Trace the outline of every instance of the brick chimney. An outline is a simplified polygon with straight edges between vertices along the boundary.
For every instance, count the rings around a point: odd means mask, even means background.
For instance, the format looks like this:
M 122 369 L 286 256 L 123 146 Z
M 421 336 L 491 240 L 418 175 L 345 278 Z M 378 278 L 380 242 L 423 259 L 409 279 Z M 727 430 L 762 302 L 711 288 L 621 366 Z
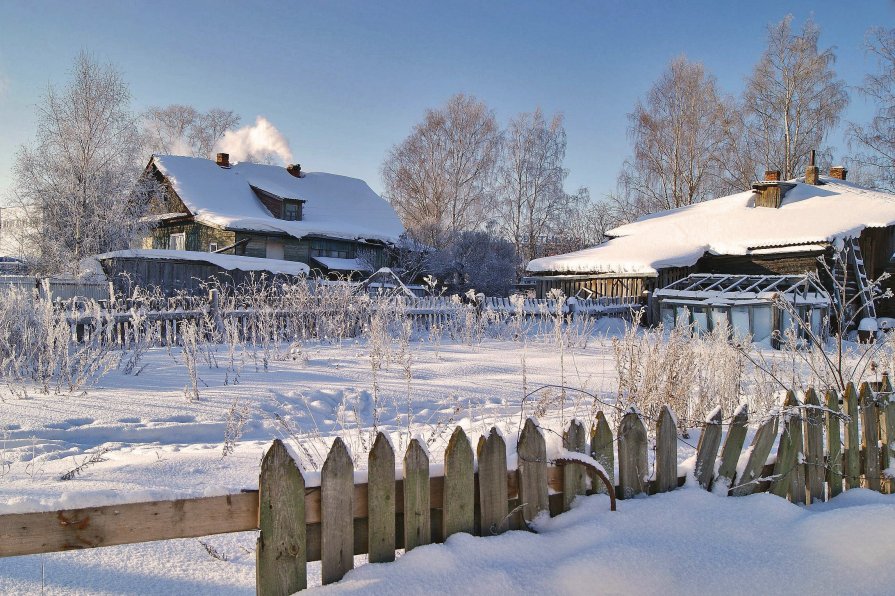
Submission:
M 291 164 L 286 167 L 288 173 L 295 177 L 300 178 L 302 177 L 301 168 L 300 164 Z
M 216 163 L 219 167 L 224 168 L 230 168 L 229 155 L 228 153 L 217 153 L 216 159 Z
M 765 170 L 765 176 L 764 181 L 777 181 L 779 182 L 781 178 L 781 174 L 780 170 Z
M 847 178 L 848 171 L 845 167 L 841 166 L 832 166 L 829 171 L 829 176 L 832 178 L 845 181 Z
M 812 149 L 810 155 L 810 163 L 806 169 L 805 178 L 805 184 L 818 185 L 819 181 L 819 168 L 815 164 L 815 150 Z

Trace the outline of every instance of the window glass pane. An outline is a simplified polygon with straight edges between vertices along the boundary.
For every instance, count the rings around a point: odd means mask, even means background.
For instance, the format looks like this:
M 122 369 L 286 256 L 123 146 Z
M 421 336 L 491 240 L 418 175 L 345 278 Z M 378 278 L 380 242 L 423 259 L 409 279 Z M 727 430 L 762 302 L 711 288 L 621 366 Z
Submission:
M 729 311 L 728 307 L 720 306 L 712 307 L 710 312 L 711 314 L 712 329 L 714 330 L 719 328 L 728 327 L 729 329 Z
M 707 310 L 703 307 L 697 307 L 693 309 L 694 331 L 695 333 L 701 335 L 705 334 L 708 330 L 708 315 Z
M 751 333 L 750 326 L 749 311 L 749 307 L 743 306 L 736 306 L 731 308 L 730 314 L 732 330 L 736 337 L 743 338 Z
M 682 327 L 689 326 L 690 322 L 690 310 L 687 306 L 680 305 L 676 307 L 676 325 Z
M 824 312 L 822 308 L 814 308 L 811 312 L 811 329 L 814 334 L 818 336 L 822 335 L 822 329 Z
M 675 320 L 675 316 L 674 307 L 671 305 L 663 305 L 661 308 L 661 318 L 662 324 L 665 330 L 669 330 L 674 326 Z
M 772 320 L 771 311 L 772 307 L 769 305 L 756 305 L 752 306 L 753 322 L 752 331 L 753 337 L 753 341 L 759 342 L 767 340 L 770 336 L 772 331 Z

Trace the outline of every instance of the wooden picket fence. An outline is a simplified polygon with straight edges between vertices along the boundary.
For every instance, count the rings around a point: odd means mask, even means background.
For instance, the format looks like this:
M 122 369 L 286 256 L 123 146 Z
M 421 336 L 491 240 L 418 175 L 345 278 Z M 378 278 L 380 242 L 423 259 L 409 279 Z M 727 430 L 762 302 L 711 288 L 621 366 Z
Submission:
M 647 420 L 634 410 L 623 413 L 615 437 L 603 412 L 598 412 L 589 430 L 575 419 L 563 436 L 565 452 L 548 462 L 545 438 L 532 418 L 526 421 L 517 443 L 518 467 L 508 470 L 506 442 L 496 429 L 478 439 L 475 450 L 461 427 L 454 431 L 445 451 L 443 473 L 434 476 L 426 446 L 411 439 L 398 469 L 394 447 L 383 433 L 378 434 L 367 459 L 367 482 L 355 482 L 353 461 L 342 439 L 336 438 L 320 473 L 320 486 L 307 486 L 302 472 L 283 443 L 275 441 L 262 460 L 258 490 L 216 497 L 108 506 L 41 513 L 0 515 L 0 557 L 261 529 L 256 548 L 257 594 L 289 594 L 307 587 L 307 563 L 320 560 L 323 584 L 339 581 L 354 564 L 354 555 L 367 554 L 370 562 L 394 561 L 396 551 L 442 541 L 458 531 L 487 537 L 514 529 L 526 529 L 537 516 L 565 512 L 577 495 L 607 492 L 614 511 L 616 500 L 671 491 L 688 481 L 678 471 L 678 430 L 673 412 L 665 406 L 655 420 Z M 895 465 L 895 399 L 886 377 L 877 387 L 849 385 L 842 395 L 831 389 L 822 396 L 808 388 L 802 403 L 789 391 L 781 411 L 758 420 L 751 444 L 742 456 L 750 418 L 744 405 L 725 420 L 719 408 L 703 423 L 696 451 L 692 481 L 707 490 L 736 497 L 766 491 L 805 505 L 825 500 L 847 489 L 863 487 L 892 494 L 895 488 L 886 471 Z M 654 463 L 650 467 L 647 423 L 654 427 Z M 776 457 L 769 457 L 776 441 Z

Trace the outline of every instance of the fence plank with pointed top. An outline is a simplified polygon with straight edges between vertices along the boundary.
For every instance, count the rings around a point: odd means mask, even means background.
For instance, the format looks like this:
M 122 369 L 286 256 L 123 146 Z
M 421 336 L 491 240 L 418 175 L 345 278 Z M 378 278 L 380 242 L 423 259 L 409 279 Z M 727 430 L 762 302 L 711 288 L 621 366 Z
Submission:
M 845 424 L 844 442 L 844 459 L 843 472 L 846 490 L 860 487 L 860 439 L 858 422 L 859 412 L 858 393 L 853 383 L 849 383 L 843 396 L 844 410 L 849 419 Z
M 883 479 L 881 485 L 881 490 L 887 494 L 895 493 L 895 482 L 885 471 L 895 467 L 895 401 L 892 394 L 892 388 L 887 375 L 884 375 L 882 387 L 880 409 L 880 440 L 882 445 L 881 458 L 881 467 Z
M 618 444 L 619 486 L 621 490 L 618 497 L 624 499 L 630 498 L 638 494 L 647 492 L 647 485 L 646 478 L 649 472 L 648 468 L 647 445 L 647 432 L 640 415 L 635 412 L 628 412 L 622 419 L 619 429 Z
M 721 444 L 722 426 L 722 411 L 719 406 L 708 418 L 700 436 L 697 446 L 697 453 L 694 474 L 697 481 L 702 488 L 709 489 L 712 481 L 717 454 Z
M 506 443 L 496 428 L 492 428 L 479 453 L 479 494 L 481 525 L 481 534 L 485 536 L 502 533 L 508 529 L 508 497 Z
M 833 388 L 826 392 L 825 402 L 827 411 L 825 412 L 827 465 L 826 477 L 829 489 L 829 498 L 834 497 L 842 492 L 843 484 L 843 451 L 842 446 L 839 395 Z
M 656 454 L 655 458 L 656 474 L 656 481 L 655 488 L 657 493 L 668 492 L 678 487 L 677 464 L 677 430 L 674 416 L 669 407 L 665 405 L 661 411 L 656 426 Z
M 354 492 L 353 463 L 344 442 L 337 436 L 323 465 L 321 475 L 321 575 L 323 585 L 339 581 L 353 566 L 354 549 L 353 498 Z
M 800 492 L 798 485 L 799 471 L 801 467 L 799 457 L 803 450 L 802 419 L 798 409 L 799 403 L 792 391 L 788 391 L 784 404 L 784 428 L 778 444 L 777 457 L 773 473 L 775 478 L 771 483 L 769 492 L 781 497 L 786 497 L 789 493 L 793 503 L 803 503 L 805 498 L 805 488 L 802 482 Z
M 741 474 L 736 478 L 735 485 L 730 489 L 730 494 L 734 496 L 744 496 L 752 494 L 758 487 L 757 481 L 768 458 L 778 431 L 778 419 L 777 415 L 771 415 L 761 423 L 753 438 L 747 462 Z
M 462 532 L 474 533 L 474 509 L 475 493 L 473 455 L 471 445 L 464 431 L 458 426 L 450 438 L 445 452 L 444 475 L 443 533 L 444 539 L 453 534 Z
M 825 495 L 824 431 L 824 419 L 820 401 L 814 389 L 810 387 L 806 392 L 805 398 L 804 435 L 804 445 L 807 494 L 807 503 L 823 502 Z
M 368 542 L 369 562 L 374 563 L 395 561 L 395 536 L 396 532 L 395 519 L 395 456 L 393 446 L 386 436 L 379 432 L 368 457 Z
M 615 485 L 615 471 L 614 442 L 612 432 L 604 413 L 598 410 L 596 417 L 591 433 L 590 442 L 590 453 L 592 458 L 602 465 L 608 478 L 613 486 Z M 592 475 L 591 480 L 592 487 L 599 492 L 603 493 L 607 492 L 603 484 L 599 479 Z
M 404 508 L 403 512 L 404 522 L 404 542 L 405 550 L 409 551 L 418 546 L 429 544 L 431 540 L 429 461 L 427 453 L 417 439 L 413 439 L 408 446 L 404 459 L 404 473 L 403 492 Z
M 522 506 L 522 521 L 527 524 L 534 520 L 541 511 L 549 511 L 549 505 L 547 485 L 547 476 L 546 447 L 545 440 L 539 429 L 530 417 L 526 422 L 520 435 L 517 448 L 518 464 L 519 490 L 520 502 Z
M 304 500 L 305 486 L 303 476 L 281 441 L 276 439 L 262 460 L 259 484 L 259 526 L 261 531 L 257 540 L 256 557 L 256 593 L 262 596 L 288 595 L 307 587 L 307 576 L 306 529 Z
M 875 397 L 868 383 L 864 382 L 861 386 L 860 393 L 860 400 L 862 435 L 862 449 L 864 456 L 864 482 L 866 487 L 872 490 L 880 491 L 881 485 L 880 453 L 879 444 L 879 409 L 876 404 Z
M 579 464 L 565 464 L 563 468 L 563 511 L 569 510 L 572 501 L 576 496 L 586 494 L 586 470 L 584 466 Z M 564 436 L 564 449 L 573 452 L 584 453 L 586 439 L 584 426 L 579 420 L 573 420 Z
M 722 487 L 727 490 L 734 484 L 738 462 L 747 433 L 748 413 L 748 408 L 747 404 L 741 404 L 735 411 L 727 433 L 721 453 L 717 477 L 714 482 L 715 486 Z

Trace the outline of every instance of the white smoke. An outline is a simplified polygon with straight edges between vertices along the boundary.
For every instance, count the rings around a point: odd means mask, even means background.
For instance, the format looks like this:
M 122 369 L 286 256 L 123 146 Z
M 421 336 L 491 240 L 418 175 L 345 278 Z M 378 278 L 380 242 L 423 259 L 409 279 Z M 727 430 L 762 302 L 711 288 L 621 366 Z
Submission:
M 285 165 L 292 162 L 292 153 L 288 142 L 281 132 L 268 120 L 262 116 L 258 116 L 254 124 L 225 132 L 222 138 L 215 146 L 215 152 L 225 152 L 229 154 L 231 161 L 247 161 L 272 164 L 279 162 Z

